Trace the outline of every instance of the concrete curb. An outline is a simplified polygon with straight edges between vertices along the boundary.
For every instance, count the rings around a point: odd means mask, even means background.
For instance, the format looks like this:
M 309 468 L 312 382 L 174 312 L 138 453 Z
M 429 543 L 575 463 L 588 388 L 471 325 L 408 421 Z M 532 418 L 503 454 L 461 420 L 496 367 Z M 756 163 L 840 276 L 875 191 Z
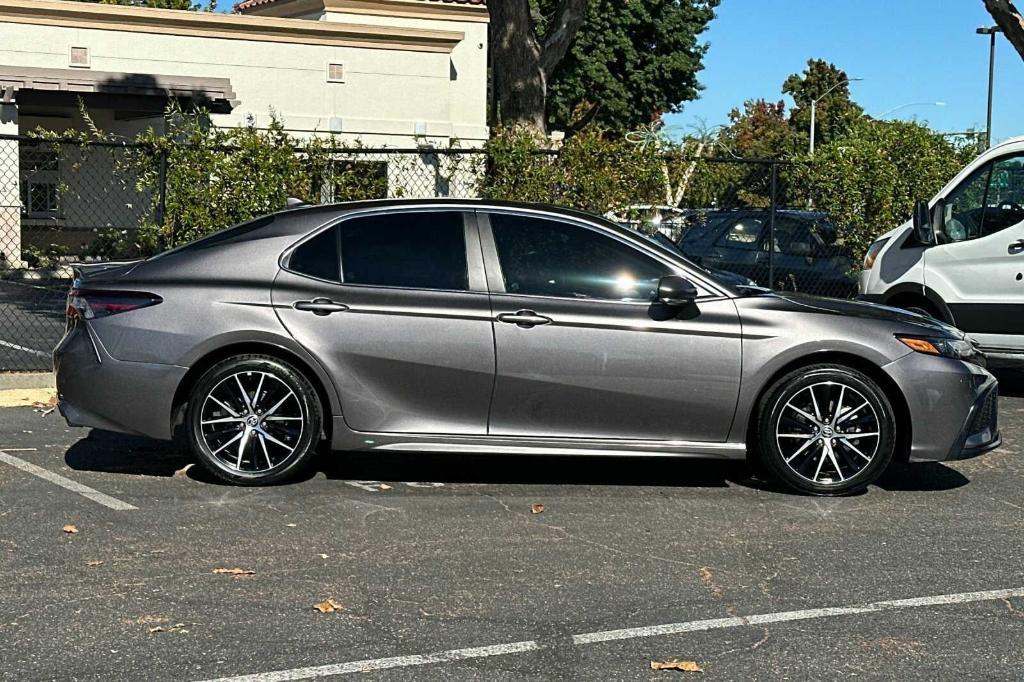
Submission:
M 56 394 L 54 375 L 50 372 L 42 372 L 38 373 L 0 373 L 0 407 L 22 407 L 31 406 L 35 403 L 48 403 Z

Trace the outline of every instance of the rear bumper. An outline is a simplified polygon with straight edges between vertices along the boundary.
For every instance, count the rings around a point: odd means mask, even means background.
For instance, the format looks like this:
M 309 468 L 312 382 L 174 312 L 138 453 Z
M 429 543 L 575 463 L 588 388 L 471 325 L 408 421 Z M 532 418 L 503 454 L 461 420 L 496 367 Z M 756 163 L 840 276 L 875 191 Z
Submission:
M 985 369 L 969 363 L 915 353 L 911 353 L 883 367 L 900 388 L 906 400 L 910 418 L 911 439 L 909 456 L 911 461 L 944 461 L 973 457 L 998 447 L 1001 441 L 998 426 L 998 395 L 997 380 Z
M 119 361 L 110 356 L 98 338 L 90 334 L 85 326 L 80 323 L 71 328 L 55 349 L 53 354 L 59 410 L 69 425 L 89 427 L 166 439 L 171 438 L 171 416 L 173 396 L 188 368 L 171 365 Z

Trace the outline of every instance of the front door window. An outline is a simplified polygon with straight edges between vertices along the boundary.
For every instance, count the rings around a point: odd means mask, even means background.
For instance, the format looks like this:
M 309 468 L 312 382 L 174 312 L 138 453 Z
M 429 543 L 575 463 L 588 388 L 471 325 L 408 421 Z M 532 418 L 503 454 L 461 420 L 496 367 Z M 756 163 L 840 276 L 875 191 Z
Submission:
M 1024 220 L 1024 155 L 1016 155 L 1003 158 L 988 164 L 977 170 L 948 196 L 945 203 L 944 233 L 950 242 L 961 242 L 991 235 Z
M 661 277 L 671 273 L 668 268 L 626 244 L 581 226 L 553 220 L 507 214 L 493 213 L 490 219 L 507 293 L 568 298 L 628 301 L 653 301 Z

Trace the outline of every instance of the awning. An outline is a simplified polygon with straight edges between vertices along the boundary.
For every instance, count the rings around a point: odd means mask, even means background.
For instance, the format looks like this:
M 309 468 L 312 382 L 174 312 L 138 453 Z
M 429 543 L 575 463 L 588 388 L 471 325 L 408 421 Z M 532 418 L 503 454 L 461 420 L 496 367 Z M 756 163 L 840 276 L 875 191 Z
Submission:
M 168 99 L 185 100 L 205 107 L 215 113 L 229 113 L 235 106 L 235 96 L 229 78 L 189 77 L 154 74 L 107 72 L 82 69 L 54 69 L 8 66 L 0 66 L 0 96 L 4 103 L 66 104 L 70 97 L 81 96 L 94 106 L 135 111 L 154 109 L 163 110 Z

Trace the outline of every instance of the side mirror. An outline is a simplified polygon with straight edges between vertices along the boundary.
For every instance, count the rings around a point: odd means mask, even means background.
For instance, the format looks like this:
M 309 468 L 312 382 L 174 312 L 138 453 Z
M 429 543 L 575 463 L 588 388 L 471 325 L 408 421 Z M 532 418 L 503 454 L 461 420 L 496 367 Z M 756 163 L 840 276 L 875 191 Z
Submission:
M 696 287 L 686 278 L 678 275 L 668 275 L 659 280 L 657 292 L 657 300 L 662 304 L 673 307 L 681 307 L 690 304 L 697 298 L 698 294 Z
M 915 204 L 913 216 L 913 227 L 915 236 L 918 242 L 924 245 L 930 245 L 936 243 L 935 231 L 933 227 L 933 214 L 929 206 L 927 201 L 919 201 Z M 942 203 L 937 202 L 937 207 Z

